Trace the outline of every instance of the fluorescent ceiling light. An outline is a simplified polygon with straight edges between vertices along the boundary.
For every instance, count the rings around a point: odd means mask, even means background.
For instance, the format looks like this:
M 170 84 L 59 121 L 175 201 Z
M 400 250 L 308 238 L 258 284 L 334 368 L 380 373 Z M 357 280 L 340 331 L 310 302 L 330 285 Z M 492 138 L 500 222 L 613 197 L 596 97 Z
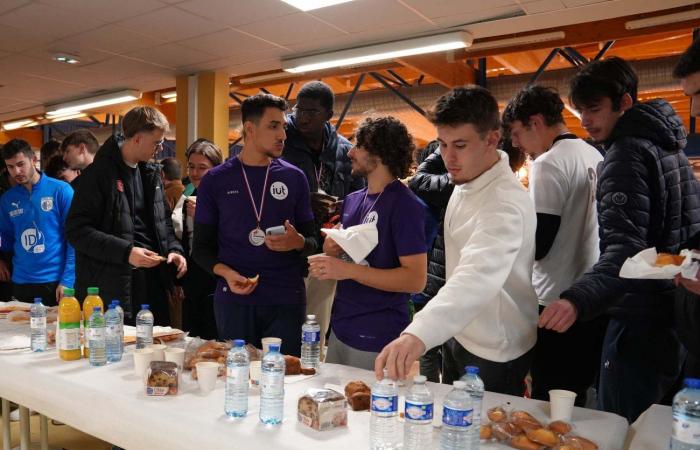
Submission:
M 55 117 L 61 115 L 76 113 L 82 110 L 90 109 L 137 100 L 141 98 L 141 93 L 135 90 L 126 90 L 122 91 L 100 95 L 93 97 L 47 106 L 47 116 Z
M 330 6 L 349 2 L 354 0 L 281 0 L 284 2 L 302 11 L 308 11 L 322 8 Z
M 564 31 L 558 31 L 554 32 L 529 35 L 516 37 L 484 42 L 480 42 L 473 44 L 469 47 L 469 51 L 477 51 L 508 47 L 519 45 L 541 43 L 563 39 L 567 36 Z
M 56 116 L 51 117 L 47 115 L 47 119 L 52 123 L 73 119 L 85 117 L 87 116 L 87 114 L 82 112 L 78 112 L 76 113 L 68 114 L 64 115 Z
M 331 52 L 315 55 L 288 59 L 282 61 L 282 69 L 287 72 L 299 73 L 338 67 L 357 66 L 372 62 L 389 60 L 408 56 L 438 52 L 463 48 L 470 46 L 473 38 L 469 33 L 462 31 L 443 34 L 409 39 Z
M 647 28 L 657 26 L 670 24 L 687 21 L 698 19 L 700 18 L 700 10 L 694 10 L 690 11 L 687 11 L 671 14 L 656 16 L 637 20 L 627 21 L 624 26 L 628 30 L 634 30 Z
M 38 125 L 38 123 L 32 119 L 23 119 L 15 121 L 3 123 L 2 128 L 8 131 Z
M 166 99 L 176 98 L 177 96 L 177 92 L 175 91 L 168 91 L 166 92 L 161 92 L 160 95 L 161 98 Z

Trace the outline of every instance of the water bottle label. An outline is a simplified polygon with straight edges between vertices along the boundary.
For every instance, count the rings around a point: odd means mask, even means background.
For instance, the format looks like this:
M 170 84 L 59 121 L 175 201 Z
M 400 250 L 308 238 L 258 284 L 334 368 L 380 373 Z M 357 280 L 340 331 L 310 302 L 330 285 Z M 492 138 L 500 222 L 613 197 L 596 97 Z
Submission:
M 60 351 L 61 350 L 67 351 L 78 350 L 80 349 L 80 330 L 79 326 L 74 328 L 65 328 L 63 323 L 61 323 L 60 328 L 58 347 Z
M 104 340 L 105 338 L 105 328 L 101 327 L 97 327 L 99 328 L 89 328 L 88 331 L 88 341 L 95 340 Z
M 371 409 L 373 412 L 386 413 L 394 413 L 398 411 L 398 396 L 384 396 L 372 394 L 371 399 Z
M 45 328 L 46 326 L 46 317 L 31 317 L 30 320 L 30 328 L 33 329 L 38 329 Z
M 316 343 L 320 342 L 320 332 L 316 331 L 304 331 L 302 334 L 302 342 L 307 343 Z
M 677 440 L 689 444 L 696 444 L 700 443 L 700 418 L 692 417 L 679 412 L 673 412 L 673 419 L 672 436 Z
M 120 326 L 118 325 L 110 325 L 106 327 L 106 337 L 111 338 L 115 338 L 119 336 L 120 336 Z
M 148 325 L 137 325 L 136 328 L 136 336 L 139 338 L 148 338 L 152 337 L 152 327 Z
M 433 416 L 433 403 L 428 403 L 412 402 L 406 401 L 405 406 L 405 416 L 406 420 L 421 422 L 432 422 Z
M 235 384 L 239 384 L 247 383 L 249 378 L 248 371 L 248 366 L 244 367 L 227 367 L 227 374 L 228 382 Z
M 472 423 L 473 409 L 463 410 L 453 409 L 445 406 L 443 408 L 443 424 L 450 426 L 468 428 Z

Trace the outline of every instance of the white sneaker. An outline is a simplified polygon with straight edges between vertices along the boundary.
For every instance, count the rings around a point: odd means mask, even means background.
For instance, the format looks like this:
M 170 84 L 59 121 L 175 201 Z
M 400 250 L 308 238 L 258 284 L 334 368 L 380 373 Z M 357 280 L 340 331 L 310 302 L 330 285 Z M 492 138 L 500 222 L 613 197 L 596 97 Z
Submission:
M 10 421 L 13 422 L 19 422 L 20 420 L 20 412 L 19 408 L 18 408 L 10 412 Z M 37 415 L 38 413 L 32 410 L 29 411 L 31 417 L 31 415 Z

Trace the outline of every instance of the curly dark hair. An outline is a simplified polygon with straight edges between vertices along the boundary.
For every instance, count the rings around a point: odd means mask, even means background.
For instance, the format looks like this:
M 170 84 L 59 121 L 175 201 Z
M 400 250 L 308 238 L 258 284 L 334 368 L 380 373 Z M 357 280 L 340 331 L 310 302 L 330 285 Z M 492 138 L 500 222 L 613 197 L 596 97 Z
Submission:
M 575 107 L 579 108 L 591 105 L 606 97 L 611 99 L 613 110 L 617 112 L 620 108 L 622 97 L 626 94 L 630 95 L 634 103 L 637 103 L 638 77 L 628 62 L 618 57 L 611 57 L 604 60 L 598 60 L 589 63 L 570 80 L 570 100 Z
M 564 105 L 558 93 L 555 89 L 536 85 L 524 88 L 513 97 L 506 107 L 503 113 L 502 118 L 503 127 L 508 129 L 514 121 L 521 121 L 524 126 L 528 127 L 531 116 L 539 114 L 543 116 L 546 125 L 550 127 L 564 122 L 562 113 L 564 109 Z
M 691 45 L 681 56 L 673 72 L 673 76 L 676 78 L 683 78 L 700 71 L 700 38 L 697 38 Z
M 500 123 L 498 104 L 491 92 L 482 87 L 469 85 L 454 88 L 436 100 L 435 104 L 428 113 L 428 118 L 435 126 L 459 126 L 465 124 L 473 124 L 483 138 L 489 131 L 498 130 Z
M 379 157 L 382 163 L 390 170 L 391 174 L 398 178 L 404 178 L 408 175 L 413 159 L 415 148 L 412 136 L 402 122 L 391 116 L 366 118 L 359 126 L 355 133 L 356 145 L 366 150 L 371 154 Z

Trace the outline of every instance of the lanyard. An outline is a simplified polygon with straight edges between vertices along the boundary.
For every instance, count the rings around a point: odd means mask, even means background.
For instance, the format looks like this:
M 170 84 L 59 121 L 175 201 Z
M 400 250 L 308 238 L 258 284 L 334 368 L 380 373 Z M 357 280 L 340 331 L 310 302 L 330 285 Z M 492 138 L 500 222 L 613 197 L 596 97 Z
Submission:
M 271 163 L 267 166 L 266 174 L 261 196 L 260 207 L 259 211 L 254 200 L 251 188 L 246 173 L 243 163 L 239 159 L 245 183 L 254 212 L 257 222 L 257 227 L 260 228 L 261 219 L 264 207 L 265 197 L 269 175 Z

